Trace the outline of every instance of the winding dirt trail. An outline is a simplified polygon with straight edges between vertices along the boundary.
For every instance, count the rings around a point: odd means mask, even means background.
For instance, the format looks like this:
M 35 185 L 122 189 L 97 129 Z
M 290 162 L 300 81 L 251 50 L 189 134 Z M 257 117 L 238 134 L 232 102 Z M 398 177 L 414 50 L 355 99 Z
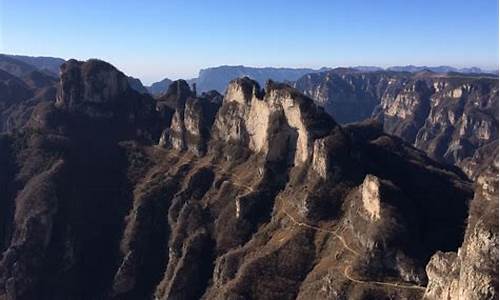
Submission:
M 351 276 L 349 271 L 352 266 L 346 266 L 343 273 L 344 277 L 350 281 L 360 284 L 367 284 L 384 286 L 396 288 L 411 289 L 425 291 L 426 287 L 418 285 L 408 284 L 389 282 L 383 282 L 377 281 L 356 279 Z M 340 241 L 345 249 L 351 253 L 356 256 L 361 256 L 359 252 L 350 247 L 342 236 L 338 232 L 338 230 L 334 231 L 322 228 L 315 226 L 299 221 L 284 209 L 279 210 L 284 213 L 295 225 L 315 230 L 332 234 Z M 232 184 L 245 189 L 250 192 L 254 192 L 255 190 L 253 187 L 233 181 Z M 281 200 L 281 195 L 277 195 L 278 200 Z
M 317 231 L 329 233 L 334 235 L 342 244 L 344 248 L 355 256 L 359 257 L 361 254 L 357 251 L 349 246 L 343 236 L 338 233 L 340 228 L 334 231 L 322 228 L 299 221 L 296 218 L 283 208 L 279 209 L 279 211 L 285 214 L 295 225 L 311 229 Z M 384 282 L 368 280 L 357 279 L 352 277 L 349 271 L 351 267 L 349 264 L 344 270 L 343 276 L 350 281 L 359 284 L 364 284 L 384 286 L 395 288 L 412 289 L 416 290 L 425 291 L 427 287 L 423 286 L 410 284 L 406 283 Z M 248 193 L 255 192 L 254 188 L 244 183 L 240 183 L 244 180 L 233 174 L 232 176 L 230 175 L 228 179 L 231 178 L 231 184 L 247 190 Z M 277 200 L 282 201 L 281 195 L 277 195 Z M 151 178 L 145 181 L 150 182 Z M 215 168 L 221 171 L 223 169 Z

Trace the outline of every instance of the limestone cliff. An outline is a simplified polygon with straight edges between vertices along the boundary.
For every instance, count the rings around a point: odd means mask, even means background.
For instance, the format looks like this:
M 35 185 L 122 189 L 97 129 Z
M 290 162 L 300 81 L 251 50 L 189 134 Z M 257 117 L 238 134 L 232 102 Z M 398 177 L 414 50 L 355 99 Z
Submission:
M 314 140 L 325 136 L 336 126 L 334 121 L 330 118 L 318 107 L 291 88 L 268 81 L 265 91 L 261 90 L 258 83 L 245 77 L 231 82 L 228 86 L 223 105 L 216 119 L 214 126 L 214 133 L 217 140 L 245 146 L 254 152 L 260 153 L 272 162 L 281 159 L 292 151 L 291 163 L 298 165 L 308 162 L 312 159 Z
M 336 69 L 328 72 L 307 75 L 295 82 L 295 87 L 310 96 L 337 120 L 343 123 L 355 122 L 373 117 L 382 123 L 386 132 L 400 137 L 422 150 L 434 159 L 459 166 L 465 170 L 464 164 L 475 156 L 480 149 L 490 143 L 498 143 L 498 79 L 494 75 L 489 76 L 458 74 L 439 74 L 428 71 L 413 73 L 381 71 L 373 72 L 363 72 L 352 69 Z

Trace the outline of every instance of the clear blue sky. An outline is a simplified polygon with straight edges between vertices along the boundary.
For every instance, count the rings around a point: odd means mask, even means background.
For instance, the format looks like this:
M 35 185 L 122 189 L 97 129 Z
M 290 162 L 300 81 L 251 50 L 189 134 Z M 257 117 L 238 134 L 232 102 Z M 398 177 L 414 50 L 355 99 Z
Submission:
M 498 68 L 498 0 L 492 0 L 302 0 L 247 0 L 243 1 L 203 0 L 168 0 L 158 1 L 136 0 L 0 0 L 0 53 L 39 55 L 83 59 L 95 57 L 109 61 L 128 74 L 141 78 L 146 84 L 166 77 L 195 77 L 200 68 L 226 64 L 233 65 L 307 67 L 369 65 L 387 66 L 412 64 L 429 65 L 477 66 L 490 69 Z

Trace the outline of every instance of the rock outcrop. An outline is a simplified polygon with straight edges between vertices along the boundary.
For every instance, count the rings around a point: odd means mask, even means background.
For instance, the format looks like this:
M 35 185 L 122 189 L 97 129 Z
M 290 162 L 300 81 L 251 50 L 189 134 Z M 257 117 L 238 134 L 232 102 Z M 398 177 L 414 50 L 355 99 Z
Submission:
M 380 183 L 378 178 L 370 175 L 367 175 L 364 180 L 362 186 L 362 197 L 363 205 L 367 214 L 368 214 L 371 220 L 376 220 L 380 219 Z
M 164 130 L 159 141 L 159 145 L 164 147 L 171 148 L 181 151 L 188 149 L 199 155 L 203 155 L 206 151 L 211 132 L 211 128 L 218 110 L 222 103 L 222 96 L 216 91 L 205 93 L 197 97 L 194 91 L 191 91 L 187 83 L 183 80 L 178 80 L 173 83 L 165 95 L 159 99 L 159 110 L 163 115 L 168 114 L 167 118 L 171 117 L 170 126 Z

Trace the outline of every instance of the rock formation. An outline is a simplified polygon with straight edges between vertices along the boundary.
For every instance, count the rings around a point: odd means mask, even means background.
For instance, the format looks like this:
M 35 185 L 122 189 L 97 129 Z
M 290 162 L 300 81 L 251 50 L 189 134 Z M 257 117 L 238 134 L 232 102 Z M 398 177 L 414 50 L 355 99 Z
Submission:
M 362 186 L 362 197 L 363 205 L 371 220 L 376 220 L 380 219 L 380 183 L 377 177 L 371 176 L 372 175 L 367 175 L 364 180 Z
M 206 152 L 208 142 L 210 138 L 210 132 L 216 114 L 222 102 L 222 96 L 215 91 L 207 93 L 203 93 L 200 97 L 196 97 L 193 92 L 191 96 L 187 96 L 189 93 L 184 96 L 180 95 L 171 121 L 170 127 L 163 132 L 159 144 L 163 146 L 172 148 L 180 151 L 188 149 L 198 155 L 202 155 Z M 190 91 L 185 81 L 179 81 L 183 88 Z

